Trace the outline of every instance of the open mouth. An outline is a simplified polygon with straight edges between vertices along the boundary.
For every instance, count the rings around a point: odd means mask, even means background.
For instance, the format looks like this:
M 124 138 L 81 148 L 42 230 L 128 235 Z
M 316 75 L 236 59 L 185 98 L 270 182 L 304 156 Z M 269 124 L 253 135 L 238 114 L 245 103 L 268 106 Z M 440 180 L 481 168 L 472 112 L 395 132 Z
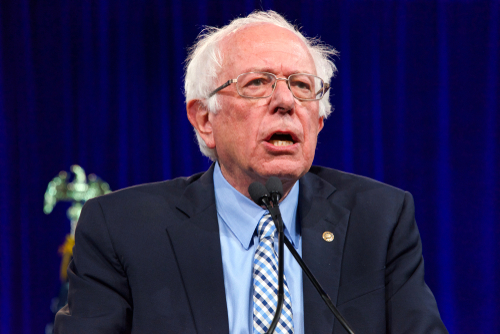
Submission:
M 269 144 L 270 143 L 275 146 L 289 146 L 294 144 L 294 140 L 290 134 L 278 133 L 274 133 L 269 140 Z

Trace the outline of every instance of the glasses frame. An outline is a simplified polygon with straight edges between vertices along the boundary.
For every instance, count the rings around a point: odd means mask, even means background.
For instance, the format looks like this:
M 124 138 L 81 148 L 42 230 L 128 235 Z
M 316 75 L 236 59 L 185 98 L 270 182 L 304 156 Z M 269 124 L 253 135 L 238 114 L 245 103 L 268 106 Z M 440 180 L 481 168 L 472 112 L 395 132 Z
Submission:
M 326 94 L 330 88 L 329 83 L 324 82 L 324 80 L 317 76 L 312 74 L 306 73 L 295 73 L 291 75 L 287 78 L 278 78 L 274 73 L 254 71 L 252 72 L 247 72 L 240 74 L 237 78 L 229 80 L 211 92 L 207 97 L 210 98 L 221 90 L 227 87 L 233 83 L 237 83 L 240 76 L 253 73 L 261 73 L 270 75 L 276 79 L 272 86 L 273 87 L 272 91 L 269 95 L 265 96 L 259 97 L 246 96 L 241 94 L 237 88 L 236 90 L 241 97 L 253 99 L 267 98 L 273 95 L 276 87 L 279 80 L 287 82 L 287 86 L 290 91 L 295 98 L 301 101 L 317 101 L 322 99 Z M 323 82 L 323 87 L 320 89 L 323 91 L 323 95 L 319 98 L 312 99 L 308 99 L 296 97 L 291 89 L 290 84 L 290 77 L 297 75 L 302 75 L 312 76 L 318 78 Z M 317 95 L 320 91 L 315 94 Z

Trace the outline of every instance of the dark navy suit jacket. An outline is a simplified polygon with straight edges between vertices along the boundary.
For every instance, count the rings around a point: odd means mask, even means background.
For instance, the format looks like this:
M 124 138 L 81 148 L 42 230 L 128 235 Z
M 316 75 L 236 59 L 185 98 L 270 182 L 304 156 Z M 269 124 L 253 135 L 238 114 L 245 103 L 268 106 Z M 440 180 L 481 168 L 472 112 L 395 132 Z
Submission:
M 74 258 L 68 270 L 70 285 L 68 305 L 56 314 L 55 333 L 229 333 L 218 223 L 213 185 L 213 166 L 208 172 L 190 177 L 133 187 L 90 200 L 84 205 L 76 232 Z M 321 167 L 313 167 L 300 181 L 298 217 L 300 221 L 304 260 L 356 333 L 446 333 L 434 297 L 424 281 L 424 267 L 419 233 L 415 222 L 413 200 L 409 193 L 370 179 Z M 345 333 L 304 274 L 303 284 L 305 333 Z M 322 235 L 326 230 L 335 234 L 332 242 L 323 241 Z

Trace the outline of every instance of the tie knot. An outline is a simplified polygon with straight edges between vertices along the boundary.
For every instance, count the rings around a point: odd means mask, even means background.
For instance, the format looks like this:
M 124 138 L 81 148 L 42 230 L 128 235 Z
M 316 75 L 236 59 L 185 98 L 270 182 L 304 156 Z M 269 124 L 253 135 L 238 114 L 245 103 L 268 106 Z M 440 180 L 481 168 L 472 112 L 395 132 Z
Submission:
M 258 229 L 259 240 L 263 239 L 264 238 L 269 238 L 274 239 L 275 231 L 276 233 L 276 228 L 274 223 L 270 214 L 267 214 L 263 216 L 259 222 Z

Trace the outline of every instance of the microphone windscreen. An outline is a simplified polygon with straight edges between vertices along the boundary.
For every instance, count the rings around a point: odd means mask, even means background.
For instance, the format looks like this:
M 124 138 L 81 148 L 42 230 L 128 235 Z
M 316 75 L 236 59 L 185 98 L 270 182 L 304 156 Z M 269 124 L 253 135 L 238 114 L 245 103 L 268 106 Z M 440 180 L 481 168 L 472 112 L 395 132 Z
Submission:
M 250 196 L 254 202 L 258 205 L 262 205 L 261 199 L 264 197 L 269 197 L 269 194 L 265 186 L 259 182 L 256 181 L 251 184 L 250 185 L 248 189 Z
M 281 181 L 278 177 L 274 176 L 272 176 L 267 180 L 266 185 L 266 187 L 270 194 L 275 193 L 277 193 L 281 199 L 282 195 L 283 197 L 283 186 Z

